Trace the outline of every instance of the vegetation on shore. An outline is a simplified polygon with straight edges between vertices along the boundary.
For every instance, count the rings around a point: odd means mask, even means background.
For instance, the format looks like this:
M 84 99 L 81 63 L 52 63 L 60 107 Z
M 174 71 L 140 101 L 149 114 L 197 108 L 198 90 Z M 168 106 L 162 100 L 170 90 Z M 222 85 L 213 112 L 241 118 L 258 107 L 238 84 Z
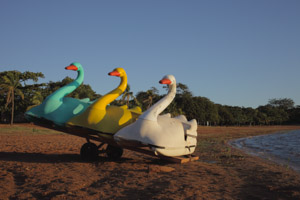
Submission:
M 170 113 L 174 116 L 181 114 L 186 115 L 188 119 L 196 119 L 200 125 L 219 125 L 223 126 L 234 125 L 269 125 L 296 124 L 300 124 L 300 105 L 295 106 L 293 100 L 289 98 L 274 99 L 270 99 L 268 103 L 257 108 L 245 107 L 231 106 L 216 104 L 205 97 L 194 96 L 187 86 L 182 83 L 177 83 L 177 94 L 174 101 L 168 107 L 165 111 Z M 37 83 L 40 78 L 45 78 L 41 72 L 35 73 L 33 72 L 5 71 L 0 73 L 0 113 L 1 115 L 0 122 L 4 123 L 23 122 L 25 111 L 35 106 L 41 104 L 46 97 L 54 91 L 74 80 L 68 77 L 61 81 L 44 83 Z M 119 100 L 112 103 L 119 105 L 127 104 L 130 107 L 137 105 L 141 106 L 144 111 L 164 96 L 159 94 L 155 86 L 146 91 L 139 91 L 135 96 L 130 90 L 130 85 L 128 87 Z M 88 84 L 83 84 L 68 96 L 75 98 L 89 98 L 93 100 L 98 98 L 102 95 L 97 94 Z

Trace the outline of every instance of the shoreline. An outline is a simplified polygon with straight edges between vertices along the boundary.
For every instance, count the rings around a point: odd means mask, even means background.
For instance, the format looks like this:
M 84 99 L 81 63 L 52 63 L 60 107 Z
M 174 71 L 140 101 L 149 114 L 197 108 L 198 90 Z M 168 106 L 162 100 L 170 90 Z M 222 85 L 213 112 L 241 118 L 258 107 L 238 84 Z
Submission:
M 250 155 L 256 156 L 273 162 L 284 167 L 289 168 L 300 174 L 300 165 L 297 165 L 297 163 L 292 161 L 296 159 L 300 160 L 299 159 L 299 158 L 292 157 L 292 159 L 291 160 L 291 155 L 283 155 L 272 153 L 272 149 L 273 150 L 279 147 L 274 145 L 268 144 L 268 140 L 278 140 L 282 138 L 285 138 L 290 137 L 287 139 L 293 139 L 291 134 L 298 132 L 297 134 L 300 134 L 300 130 L 291 130 L 289 131 L 272 133 L 272 134 L 253 136 L 228 141 L 228 144 L 236 148 L 241 150 L 246 153 Z M 287 143 L 285 147 L 285 148 L 289 148 Z M 300 152 L 296 152 L 296 153 L 300 155 Z M 255 146 L 259 146 L 256 149 Z M 287 159 L 283 158 L 285 157 L 289 158 Z M 280 144 L 283 145 L 285 144 Z

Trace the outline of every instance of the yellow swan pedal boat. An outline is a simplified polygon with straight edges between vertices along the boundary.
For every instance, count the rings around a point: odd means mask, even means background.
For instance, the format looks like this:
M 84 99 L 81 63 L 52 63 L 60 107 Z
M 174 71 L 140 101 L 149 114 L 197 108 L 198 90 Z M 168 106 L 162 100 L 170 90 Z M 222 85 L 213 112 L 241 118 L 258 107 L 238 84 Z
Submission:
M 136 107 L 132 109 L 128 109 L 127 105 L 123 106 L 116 106 L 108 105 L 112 102 L 122 94 L 125 90 L 127 86 L 127 74 L 123 68 L 117 68 L 112 71 L 107 75 L 113 76 L 120 77 L 121 81 L 118 87 L 105 95 L 101 97 L 87 108 L 83 113 L 72 118 L 65 124 L 69 127 L 79 127 L 87 129 L 91 129 L 103 133 L 113 134 L 122 128 L 136 121 L 136 120 L 142 113 L 141 107 Z

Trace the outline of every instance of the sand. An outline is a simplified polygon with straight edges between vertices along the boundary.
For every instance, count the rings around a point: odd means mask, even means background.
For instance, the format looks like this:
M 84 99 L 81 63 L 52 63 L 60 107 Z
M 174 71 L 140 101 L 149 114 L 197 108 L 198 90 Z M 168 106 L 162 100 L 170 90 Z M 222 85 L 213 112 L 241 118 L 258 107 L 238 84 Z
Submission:
M 249 155 L 228 145 L 227 141 L 231 139 L 286 130 L 300 129 L 300 126 L 256 127 L 199 127 L 199 145 L 195 154 L 200 157 L 199 161 L 182 164 L 169 163 L 156 158 L 131 151 L 125 150 L 121 159 L 117 161 L 109 160 L 105 155 L 95 162 L 83 162 L 79 155 L 80 147 L 85 143 L 85 139 L 67 134 L 60 134 L 50 131 L 32 125 L 22 124 L 13 126 L 19 129 L 9 132 L 10 125 L 0 125 L 0 174 L 0 199 L 300 199 L 300 174 L 294 171 L 287 166 L 281 166 L 273 162 Z

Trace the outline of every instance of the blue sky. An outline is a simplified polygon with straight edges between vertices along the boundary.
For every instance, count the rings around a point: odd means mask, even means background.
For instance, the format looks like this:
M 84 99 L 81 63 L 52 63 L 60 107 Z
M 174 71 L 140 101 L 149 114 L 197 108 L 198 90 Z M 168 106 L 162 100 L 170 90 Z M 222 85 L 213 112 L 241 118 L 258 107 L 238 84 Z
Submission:
M 248 107 L 256 107 L 267 104 L 270 98 L 290 98 L 294 100 L 296 105 L 300 105 L 300 11 L 300 0 L 186 0 L 116 0 L 98 1 L 58 0 L 49 1 L 29 0 L 25 1 L 9 0 L 0 0 L 0 71 L 11 70 L 42 72 L 47 77 L 41 82 L 58 81 L 68 76 L 75 78 L 77 73 L 63 69 L 72 62 L 80 62 L 85 70 L 85 83 L 90 84 L 97 93 L 104 94 L 116 87 L 119 82 L 118 78 L 106 75 L 116 67 L 122 67 L 126 70 L 131 90 L 135 93 L 148 90 L 153 86 L 159 89 L 161 95 L 166 92 L 158 82 L 165 74 L 173 74 L 179 82 L 186 84 L 195 96 L 203 96 L 218 104 Z

